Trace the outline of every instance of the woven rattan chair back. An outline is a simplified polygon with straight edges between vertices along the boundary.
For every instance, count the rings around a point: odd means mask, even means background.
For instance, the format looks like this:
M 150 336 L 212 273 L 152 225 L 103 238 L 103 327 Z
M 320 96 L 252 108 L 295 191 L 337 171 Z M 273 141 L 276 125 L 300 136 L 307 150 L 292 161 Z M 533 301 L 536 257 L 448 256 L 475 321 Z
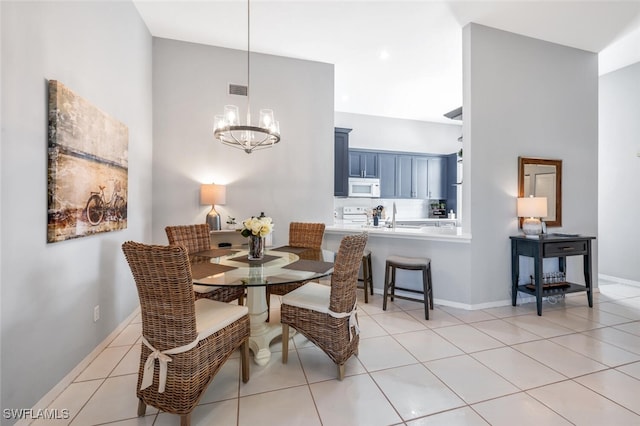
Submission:
M 362 259 L 363 252 L 368 239 L 368 234 L 362 234 L 345 236 L 341 242 L 334 264 L 334 270 L 331 280 L 330 310 L 334 312 L 350 312 L 353 308 L 355 304 L 359 269 Z
M 122 248 L 134 278 L 140 299 L 142 322 L 142 333 L 152 346 L 161 351 L 188 344 L 197 337 L 193 287 L 188 254 L 185 248 L 181 246 L 159 246 L 149 245 L 133 242 L 125 242 Z
M 289 229 L 289 246 L 315 249 L 320 249 L 322 244 L 325 227 L 325 223 L 315 223 L 291 222 Z
M 241 348 L 242 378 L 245 383 L 249 380 L 249 357 L 248 340 L 251 329 L 247 313 L 206 337 L 199 336 L 196 327 L 196 303 L 213 310 L 216 303 L 208 301 L 195 302 L 187 249 L 182 245 L 156 246 L 126 241 L 122 248 L 135 280 L 141 305 L 142 333 L 147 342 L 142 342 L 136 394 L 139 400 L 137 416 L 145 416 L 147 404 L 169 413 L 181 415 L 181 426 L 189 426 L 192 412 L 209 385 L 226 360 Z M 153 383 L 149 386 L 143 386 L 146 360 L 155 358 L 152 351 L 169 351 L 171 361 L 167 363 L 165 388 L 161 386 L 159 367 L 154 366 Z M 171 350 L 195 343 L 190 348 L 171 353 Z
M 195 224 L 193 225 L 166 226 L 165 231 L 170 245 L 184 245 L 187 249 L 189 254 L 195 253 L 201 251 L 208 250 L 211 248 L 209 224 Z
M 209 224 L 196 224 L 192 225 L 186 225 L 168 226 L 164 228 L 170 245 L 181 245 L 187 248 L 188 254 L 191 254 L 211 249 L 210 234 Z M 244 289 L 240 287 L 222 287 L 213 289 L 205 293 L 196 293 L 195 298 L 207 298 L 228 303 L 237 299 L 239 304 L 244 304 Z M 209 261 L 207 258 L 192 257 L 190 261 L 195 262 Z
M 289 326 L 294 328 L 325 352 L 338 367 L 338 379 L 343 380 L 345 372 L 345 364 L 350 357 L 358 352 L 359 338 L 356 325 L 353 320 L 357 321 L 356 306 L 356 295 L 358 272 L 364 249 L 368 238 L 367 234 L 345 236 L 342 240 L 335 260 L 330 291 L 329 312 L 291 305 L 286 302 L 286 295 L 281 306 L 281 322 L 283 326 L 282 349 L 282 362 L 286 364 L 288 358 Z M 308 286 L 320 286 L 322 285 L 309 282 Z

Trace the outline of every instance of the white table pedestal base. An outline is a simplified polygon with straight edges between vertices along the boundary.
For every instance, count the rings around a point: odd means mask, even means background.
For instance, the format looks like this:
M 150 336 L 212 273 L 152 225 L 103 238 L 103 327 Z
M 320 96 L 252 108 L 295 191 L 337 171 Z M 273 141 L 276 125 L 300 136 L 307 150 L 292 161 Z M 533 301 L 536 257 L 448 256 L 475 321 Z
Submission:
M 267 364 L 271 358 L 270 344 L 272 340 L 282 334 L 282 327 L 280 323 L 272 324 L 266 322 L 267 317 L 266 292 L 265 286 L 257 286 L 255 287 L 248 287 L 247 306 L 249 310 L 250 326 L 249 348 L 253 352 L 255 363 L 262 366 Z

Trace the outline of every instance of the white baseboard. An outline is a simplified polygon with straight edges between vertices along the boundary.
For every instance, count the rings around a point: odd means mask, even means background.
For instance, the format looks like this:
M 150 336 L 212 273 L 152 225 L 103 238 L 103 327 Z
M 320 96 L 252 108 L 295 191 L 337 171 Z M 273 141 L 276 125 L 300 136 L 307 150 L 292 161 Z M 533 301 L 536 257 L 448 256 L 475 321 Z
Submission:
M 598 278 L 601 279 L 608 281 L 612 281 L 618 283 L 623 284 L 640 287 L 640 281 L 635 281 L 607 275 L 603 274 L 598 274 Z
M 452 301 L 434 298 L 434 304 L 455 308 L 473 311 L 474 310 L 480 310 L 512 305 L 511 299 L 497 301 L 477 304 L 468 304 Z M 529 295 L 525 295 L 519 292 L 517 300 L 518 304 L 536 302 L 535 296 Z M 410 293 L 406 293 L 401 291 L 397 291 L 397 295 L 412 297 L 417 297 Z M 582 295 L 585 293 L 570 293 L 565 296 L 568 297 L 572 297 L 578 295 Z M 374 289 L 374 293 L 382 296 L 382 292 L 377 289 Z M 599 289 L 597 287 L 592 289 L 594 293 L 598 293 Z
M 99 354 L 118 336 L 140 311 L 139 305 L 129 316 L 100 343 L 96 347 L 93 351 L 89 354 L 58 383 L 37 402 L 32 409 L 35 413 L 39 410 L 43 410 L 49 406 L 73 381 L 92 361 L 96 359 Z M 28 426 L 34 419 L 22 419 L 15 423 L 16 426 Z

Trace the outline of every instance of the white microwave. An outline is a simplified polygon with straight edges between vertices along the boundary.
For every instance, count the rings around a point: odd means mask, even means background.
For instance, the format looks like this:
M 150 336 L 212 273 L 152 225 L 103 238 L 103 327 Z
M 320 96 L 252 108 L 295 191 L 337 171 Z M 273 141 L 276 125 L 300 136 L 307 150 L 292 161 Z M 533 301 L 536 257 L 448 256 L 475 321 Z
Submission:
M 348 191 L 348 196 L 353 197 L 380 198 L 380 180 L 376 178 L 349 178 L 348 183 L 349 190 Z

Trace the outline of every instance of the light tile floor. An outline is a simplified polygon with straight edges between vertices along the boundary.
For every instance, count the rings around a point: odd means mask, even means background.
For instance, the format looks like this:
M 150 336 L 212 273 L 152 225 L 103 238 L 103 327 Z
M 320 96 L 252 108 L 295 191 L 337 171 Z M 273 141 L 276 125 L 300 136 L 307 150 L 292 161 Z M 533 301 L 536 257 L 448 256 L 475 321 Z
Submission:
M 554 304 L 545 301 L 542 318 L 535 315 L 535 303 L 474 311 L 437 306 L 427 322 L 420 303 L 398 300 L 390 302 L 386 312 L 381 309 L 382 296 L 372 296 L 368 304 L 359 303 L 361 339 L 358 357 L 351 358 L 346 366 L 346 378 L 341 382 L 336 379 L 336 368 L 326 355 L 299 334 L 294 337 L 287 366 L 281 363 L 281 341 L 272 342 L 272 360 L 264 367 L 251 364 L 251 378 L 247 384 L 241 384 L 239 356 L 231 358 L 220 371 L 192 415 L 193 425 L 397 425 L 567 425 L 640 424 L 640 288 L 619 284 L 600 282 L 600 293 L 594 294 L 594 309 L 588 309 L 585 293 L 570 295 Z M 84 425 L 178 425 L 179 418 L 148 407 L 146 417 L 137 418 L 135 389 L 140 352 L 140 319 L 139 314 L 53 403 L 50 408 L 68 409 L 72 418 L 59 424 Z M 279 300 L 274 296 L 272 321 L 279 321 Z

